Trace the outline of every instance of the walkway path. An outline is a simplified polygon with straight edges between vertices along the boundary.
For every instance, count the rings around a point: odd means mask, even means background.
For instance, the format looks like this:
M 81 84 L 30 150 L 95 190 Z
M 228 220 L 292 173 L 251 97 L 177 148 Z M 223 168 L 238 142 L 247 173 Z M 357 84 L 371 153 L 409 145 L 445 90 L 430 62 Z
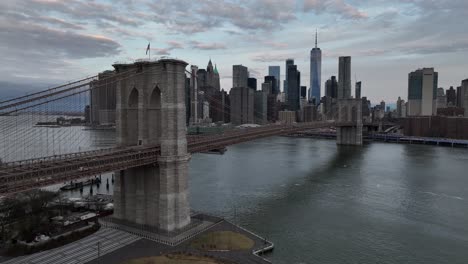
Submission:
M 87 237 L 58 248 L 22 257 L 15 258 L 0 264 L 82 264 L 96 259 L 98 254 L 97 243 L 100 242 L 100 256 L 114 251 L 141 239 L 139 237 L 126 232 L 108 228 L 101 227 L 101 229 L 95 233 Z

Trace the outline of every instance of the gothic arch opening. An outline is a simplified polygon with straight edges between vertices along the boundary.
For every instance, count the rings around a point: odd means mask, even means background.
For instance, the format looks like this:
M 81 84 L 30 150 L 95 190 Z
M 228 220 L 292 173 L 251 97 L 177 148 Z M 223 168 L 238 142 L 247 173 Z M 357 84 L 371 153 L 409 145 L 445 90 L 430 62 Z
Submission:
M 357 114 L 357 106 L 354 105 L 352 108 L 351 113 L 352 116 L 351 117 L 352 120 L 350 120 L 354 123 L 357 122 L 358 117 Z
M 339 121 L 342 122 L 347 122 L 349 120 L 348 117 L 348 108 L 346 104 L 342 104 L 341 106 L 340 104 L 340 112 Z
M 135 88 L 133 88 L 129 96 L 128 103 L 129 108 L 136 108 L 138 107 L 139 93 L 137 89 Z
M 156 85 L 151 94 L 149 103 L 148 112 L 148 117 L 149 131 L 148 139 L 151 144 L 159 144 L 159 140 L 161 136 L 161 126 L 162 128 L 161 119 L 161 104 L 162 106 L 161 97 L 161 89 Z
M 128 136 L 128 144 L 131 145 L 137 145 L 139 144 L 138 135 L 138 130 L 139 125 L 138 121 L 139 117 L 139 112 L 138 108 L 139 102 L 139 93 L 137 89 L 133 88 L 128 98 L 127 124 L 128 128 L 127 130 Z

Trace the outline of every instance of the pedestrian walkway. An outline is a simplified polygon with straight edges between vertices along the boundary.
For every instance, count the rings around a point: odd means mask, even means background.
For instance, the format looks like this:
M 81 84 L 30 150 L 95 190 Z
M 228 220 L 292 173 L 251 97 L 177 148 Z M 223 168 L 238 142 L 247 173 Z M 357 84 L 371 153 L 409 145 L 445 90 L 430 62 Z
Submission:
M 87 237 L 58 248 L 41 252 L 27 256 L 15 258 L 0 264 L 83 264 L 95 259 L 98 257 L 98 241 L 99 243 L 99 254 L 101 256 L 114 251 L 132 243 L 140 239 L 140 237 L 118 230 L 109 228 L 101 227 L 101 229 L 95 233 Z

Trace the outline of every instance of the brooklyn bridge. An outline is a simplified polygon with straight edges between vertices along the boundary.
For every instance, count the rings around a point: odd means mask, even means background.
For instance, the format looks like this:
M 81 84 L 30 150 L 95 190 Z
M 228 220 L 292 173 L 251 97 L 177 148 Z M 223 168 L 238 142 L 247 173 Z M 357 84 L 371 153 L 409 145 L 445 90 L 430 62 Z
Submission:
M 174 59 L 162 59 L 157 61 L 141 61 L 127 64 L 123 63 L 114 64 L 117 78 L 116 147 L 108 148 L 83 149 L 75 129 L 69 129 L 61 135 L 49 136 L 49 129 L 39 129 L 32 124 L 38 121 L 49 120 L 60 115 L 83 112 L 81 108 L 91 89 L 100 89 L 100 86 L 90 85 L 96 76 L 89 77 L 42 91 L 6 100 L 0 102 L 0 125 L 3 137 L 0 170 L 0 196 L 8 196 L 34 189 L 109 172 L 115 172 L 114 203 L 114 217 L 137 224 L 156 227 L 161 230 L 171 231 L 183 228 L 190 223 L 190 207 L 188 201 L 188 164 L 191 154 L 224 148 L 231 145 L 267 137 L 289 134 L 311 129 L 330 127 L 337 127 L 337 144 L 354 145 L 362 145 L 362 122 L 360 108 L 360 100 L 344 99 L 339 102 L 338 120 L 306 123 L 282 124 L 272 124 L 253 128 L 235 129 L 216 134 L 187 136 L 185 98 L 186 62 Z M 35 137 L 48 140 L 45 144 L 37 146 L 34 141 Z M 68 145 L 67 149 L 61 151 L 53 146 L 63 144 Z M 26 135 L 33 142 L 21 142 Z

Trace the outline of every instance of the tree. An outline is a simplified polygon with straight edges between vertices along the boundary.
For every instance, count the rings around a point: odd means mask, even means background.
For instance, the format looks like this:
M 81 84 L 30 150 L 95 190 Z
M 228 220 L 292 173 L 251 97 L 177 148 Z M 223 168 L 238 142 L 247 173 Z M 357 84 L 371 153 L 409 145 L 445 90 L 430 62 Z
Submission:
M 0 222 L 1 228 L 0 233 L 2 241 L 7 241 L 9 238 L 9 234 L 10 226 L 17 218 L 25 215 L 25 212 L 21 205 L 21 203 L 18 199 L 10 197 L 4 197 L 0 202 Z
M 48 210 L 47 211 L 48 205 L 52 202 L 56 195 L 55 193 L 49 191 L 39 190 L 33 190 L 14 196 L 6 197 L 0 201 L 0 225 L 1 239 L 4 241 L 9 239 L 8 234 L 11 230 L 13 235 L 19 234 L 24 240 L 30 240 L 34 238 L 35 232 L 49 231 Z
M 26 199 L 27 204 L 29 204 L 30 210 L 33 213 L 43 212 L 56 196 L 57 194 L 53 192 L 37 189 L 24 193 L 24 195 Z

